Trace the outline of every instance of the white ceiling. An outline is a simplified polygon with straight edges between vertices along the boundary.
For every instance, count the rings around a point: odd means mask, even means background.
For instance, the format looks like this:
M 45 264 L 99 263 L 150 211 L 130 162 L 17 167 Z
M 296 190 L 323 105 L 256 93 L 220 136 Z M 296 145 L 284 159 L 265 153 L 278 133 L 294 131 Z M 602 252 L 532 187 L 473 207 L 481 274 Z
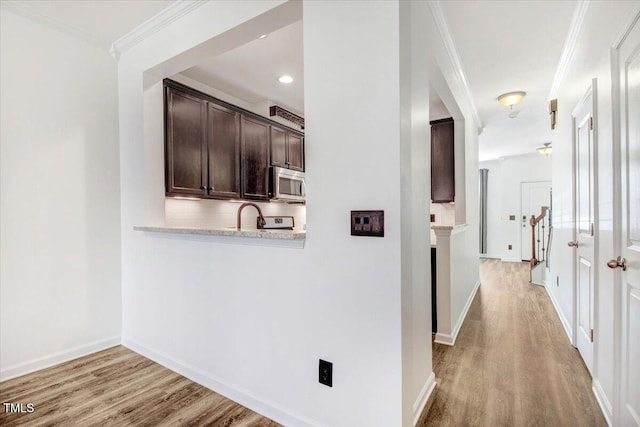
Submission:
M 484 160 L 534 152 L 535 148 L 551 138 L 547 108 L 547 100 L 577 1 L 495 1 L 459 0 L 440 2 L 463 67 L 475 103 L 484 127 L 480 140 L 480 159 Z M 266 39 L 255 40 L 234 50 L 204 61 L 197 66 L 183 72 L 186 76 L 219 89 L 251 103 L 269 100 L 300 113 L 304 113 L 302 20 L 270 34 Z M 66 0 L 15 1 L 3 0 L 3 4 L 68 28 L 106 47 L 174 2 L 170 0 L 97 0 L 88 1 Z M 516 90 L 526 91 L 527 95 L 522 103 L 513 108 L 518 117 L 508 119 L 509 109 L 499 104 L 495 98 L 502 93 Z M 431 119 L 441 118 L 450 115 L 433 90 Z M 281 74 L 289 74 L 296 80 L 285 86 L 276 80 Z
M 303 27 L 302 20 L 270 33 L 265 39 L 258 39 L 216 57 L 204 60 L 201 64 L 180 73 L 189 77 L 251 103 L 257 103 L 265 100 L 269 100 L 303 115 L 304 109 Z M 278 77 L 285 74 L 292 76 L 295 80 L 289 84 L 283 84 L 278 81 Z
M 441 5 L 459 56 L 477 109 L 484 126 L 480 139 L 480 160 L 484 160 L 534 152 L 535 148 L 550 140 L 551 136 L 547 106 L 548 97 L 571 23 L 576 1 L 442 1 Z M 500 94 L 511 91 L 526 91 L 527 95 L 521 104 L 513 107 L 518 116 L 513 119 L 508 118 L 509 108 L 498 103 L 496 99 Z
M 16 1 L 2 0 L 3 5 L 28 16 L 46 21 L 60 28 L 80 36 L 108 50 L 113 42 L 152 17 L 174 2 L 173 0 L 93 0 L 89 1 L 73 0 L 58 0 Z

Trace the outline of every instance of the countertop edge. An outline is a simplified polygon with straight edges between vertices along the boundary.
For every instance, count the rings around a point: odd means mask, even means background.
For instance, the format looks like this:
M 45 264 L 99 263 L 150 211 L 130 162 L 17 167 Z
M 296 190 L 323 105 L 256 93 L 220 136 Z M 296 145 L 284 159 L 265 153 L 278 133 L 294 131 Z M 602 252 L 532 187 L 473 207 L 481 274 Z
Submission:
M 152 226 L 134 226 L 133 229 L 137 231 L 168 233 L 224 237 L 236 237 L 260 239 L 275 240 L 280 240 L 303 241 L 306 239 L 306 232 L 302 231 L 280 230 L 267 230 L 263 231 L 255 230 L 242 230 L 214 228 L 184 227 Z

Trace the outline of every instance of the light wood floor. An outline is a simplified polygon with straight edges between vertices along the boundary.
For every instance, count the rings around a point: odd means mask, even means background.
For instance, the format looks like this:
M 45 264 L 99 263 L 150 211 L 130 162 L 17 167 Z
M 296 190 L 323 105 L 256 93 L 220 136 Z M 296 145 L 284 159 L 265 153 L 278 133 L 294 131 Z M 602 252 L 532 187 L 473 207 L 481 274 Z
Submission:
M 544 287 L 529 284 L 528 263 L 505 263 L 495 260 L 486 260 L 481 265 L 481 285 L 458 336 L 455 347 L 433 344 L 433 369 L 436 376 L 437 386 L 429 403 L 429 411 L 424 413 L 418 425 L 422 427 L 431 426 L 607 426 L 591 389 L 591 378 L 576 349 L 571 346 Z
M 274 427 L 278 424 L 123 347 L 119 346 L 28 375 L 0 383 L 0 402 L 33 403 L 35 412 L 22 414 L 8 413 L 0 406 L 0 426 L 151 426 L 196 425 L 246 427 Z
M 434 344 L 434 369 L 438 385 L 418 426 L 607 426 L 591 391 L 591 379 L 576 350 L 569 343 L 551 303 L 543 287 L 528 284 L 528 265 L 487 260 L 481 266 L 481 284 L 454 347 Z M 75 426 L 137 426 L 192 425 L 273 427 L 277 424 L 123 347 L 111 349 L 0 384 L 0 402 L 33 402 L 36 411 L 31 414 L 7 414 L 0 406 L 0 425 Z

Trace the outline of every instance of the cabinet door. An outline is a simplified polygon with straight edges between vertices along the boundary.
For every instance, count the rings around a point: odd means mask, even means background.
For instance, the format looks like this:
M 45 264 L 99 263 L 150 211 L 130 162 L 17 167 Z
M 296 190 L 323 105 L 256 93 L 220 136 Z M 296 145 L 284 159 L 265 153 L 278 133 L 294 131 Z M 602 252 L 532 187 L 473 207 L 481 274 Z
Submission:
M 288 137 L 288 167 L 293 170 L 304 171 L 304 142 L 303 137 L 289 132 Z
M 209 177 L 208 184 L 209 194 L 216 197 L 240 197 L 240 123 L 240 113 L 208 102 L 207 130 L 208 152 L 208 168 Z
M 268 148 L 269 125 L 263 122 L 255 120 L 246 116 L 242 116 L 242 126 L 241 130 L 242 138 L 242 195 L 244 198 L 257 199 L 268 199 L 268 173 L 269 169 Z
M 166 181 L 166 191 L 167 195 L 183 194 L 205 196 L 206 192 L 206 154 L 205 136 L 206 106 L 204 101 L 175 89 L 167 88 L 166 97 L 166 126 L 165 131 L 166 165 L 165 169 Z
M 287 132 L 277 127 L 273 126 L 271 128 L 271 165 L 276 166 L 287 168 Z
M 433 203 L 445 203 L 454 201 L 455 191 L 454 149 L 454 130 L 453 119 L 441 122 L 439 121 L 432 124 L 431 131 L 431 198 Z

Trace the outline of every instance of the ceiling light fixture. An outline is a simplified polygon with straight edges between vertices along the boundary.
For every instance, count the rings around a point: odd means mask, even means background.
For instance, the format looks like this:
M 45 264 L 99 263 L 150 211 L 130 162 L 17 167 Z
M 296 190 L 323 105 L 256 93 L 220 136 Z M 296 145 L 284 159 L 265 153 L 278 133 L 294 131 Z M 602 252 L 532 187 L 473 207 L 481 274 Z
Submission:
M 552 147 L 551 142 L 546 142 L 548 143 L 544 143 L 542 147 L 537 148 L 537 150 L 539 153 L 544 155 L 547 156 L 551 154 L 552 154 Z
M 513 106 L 521 102 L 526 94 L 526 92 L 522 91 L 516 91 L 514 92 L 510 92 L 500 95 L 497 99 L 502 105 L 507 106 L 512 110 Z
M 264 39 L 268 37 L 268 34 L 263 34 L 259 36 L 258 39 Z
M 283 75 L 278 78 L 279 83 L 288 84 L 293 82 L 294 80 L 291 76 L 287 75 Z

